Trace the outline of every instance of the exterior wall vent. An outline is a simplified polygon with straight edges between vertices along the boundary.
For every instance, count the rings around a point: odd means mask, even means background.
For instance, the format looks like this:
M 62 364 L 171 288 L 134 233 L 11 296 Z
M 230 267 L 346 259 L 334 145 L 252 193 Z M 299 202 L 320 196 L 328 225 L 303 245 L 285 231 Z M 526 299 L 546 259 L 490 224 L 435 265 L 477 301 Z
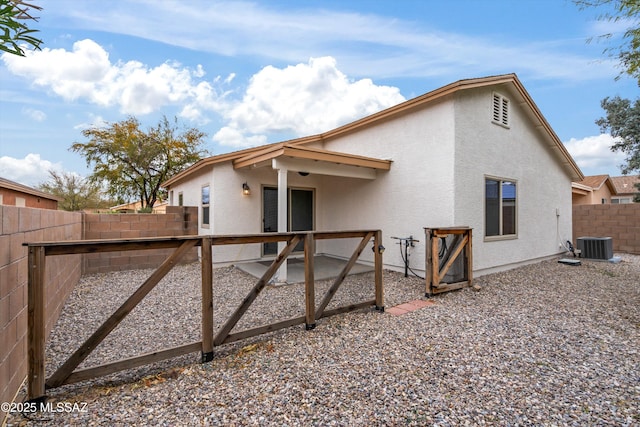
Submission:
M 608 260 L 613 258 L 613 243 L 611 237 L 581 237 L 577 239 L 577 247 L 581 252 L 581 258 Z

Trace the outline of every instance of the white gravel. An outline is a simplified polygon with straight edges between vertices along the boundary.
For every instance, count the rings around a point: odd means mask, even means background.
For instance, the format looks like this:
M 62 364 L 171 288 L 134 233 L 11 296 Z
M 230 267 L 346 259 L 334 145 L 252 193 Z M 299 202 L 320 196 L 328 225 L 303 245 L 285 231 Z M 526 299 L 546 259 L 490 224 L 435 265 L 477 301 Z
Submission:
M 640 256 L 621 254 L 621 264 L 586 261 L 579 267 L 560 264 L 553 260 L 475 279 L 481 290 L 464 289 L 433 297 L 435 304 L 401 316 L 366 309 L 319 320 L 315 330 L 306 331 L 303 325 L 214 348 L 214 361 L 200 365 L 199 353 L 48 391 L 50 403 L 78 404 L 75 411 L 11 415 L 7 425 L 169 425 L 276 425 L 280 426 L 377 425 L 433 425 L 640 426 Z M 175 268 L 91 356 L 83 367 L 200 340 L 200 265 L 194 264 Z M 48 375 L 150 274 L 149 270 L 85 276 L 68 301 L 47 345 L 47 371 Z M 234 331 L 304 314 L 304 292 L 301 284 L 267 288 Z M 215 270 L 214 289 L 215 328 L 219 327 L 257 280 L 231 267 Z M 424 299 L 424 280 L 384 271 L 386 308 L 411 300 Z M 373 298 L 373 273 L 350 276 L 336 296 L 340 305 Z M 316 284 L 318 301 L 331 283 L 326 281 Z

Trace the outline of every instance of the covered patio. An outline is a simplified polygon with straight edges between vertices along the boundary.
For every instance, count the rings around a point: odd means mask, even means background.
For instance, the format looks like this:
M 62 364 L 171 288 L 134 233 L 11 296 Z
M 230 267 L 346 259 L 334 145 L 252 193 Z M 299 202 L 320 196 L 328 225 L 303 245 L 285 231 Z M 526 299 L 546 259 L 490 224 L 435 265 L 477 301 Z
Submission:
M 306 221 L 298 221 L 298 226 L 294 217 L 289 224 L 289 205 L 288 200 L 289 172 L 296 172 L 304 177 L 311 174 L 374 180 L 380 171 L 389 171 L 392 161 L 310 147 L 292 143 L 282 143 L 269 146 L 262 150 L 253 151 L 245 156 L 233 160 L 233 170 L 248 170 L 260 168 L 270 168 L 277 171 L 277 230 L 269 230 L 284 233 L 291 231 L 305 231 L 315 229 L 313 224 Z M 274 279 L 277 283 L 298 283 L 304 281 L 304 264 L 293 259 L 284 260 Z M 346 261 L 326 256 L 317 256 L 316 279 L 337 277 Z M 237 265 L 245 271 L 257 277 L 261 276 L 271 263 L 270 261 L 259 261 Z M 364 265 L 356 265 L 351 269 L 351 274 L 372 270 Z M 286 242 L 278 242 L 277 253 L 281 252 Z
M 314 255 L 314 278 L 317 280 L 324 280 L 338 277 L 340 273 L 348 261 L 324 255 Z M 289 258 L 286 264 L 287 271 L 286 275 L 288 283 L 292 284 L 297 283 L 303 283 L 305 280 L 305 270 L 304 259 L 300 258 Z M 257 278 L 262 277 L 270 265 L 272 261 L 267 260 L 253 262 L 241 263 L 234 265 L 239 269 Z M 358 274 L 375 271 L 373 266 L 360 263 L 355 263 L 347 275 Z

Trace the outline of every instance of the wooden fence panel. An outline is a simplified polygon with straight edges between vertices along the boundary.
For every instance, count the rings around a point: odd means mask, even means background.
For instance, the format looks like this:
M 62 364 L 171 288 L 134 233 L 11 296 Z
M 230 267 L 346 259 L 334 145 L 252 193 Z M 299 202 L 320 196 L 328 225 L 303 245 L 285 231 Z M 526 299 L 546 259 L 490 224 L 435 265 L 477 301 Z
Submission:
M 28 387 L 28 400 L 35 401 L 45 398 L 45 389 L 90 379 L 200 350 L 202 354 L 202 363 L 213 359 L 213 347 L 283 328 L 305 323 L 308 330 L 315 327 L 315 321 L 319 318 L 372 306 L 383 311 L 382 255 L 381 230 L 364 231 L 281 233 L 268 233 L 252 235 L 217 236 L 188 236 L 163 238 L 25 243 L 29 248 L 28 324 L 29 330 L 28 354 L 29 358 Z M 155 250 L 159 248 L 173 248 L 174 250 L 137 290 L 45 381 L 45 342 L 43 313 L 46 257 L 58 255 L 140 250 L 144 249 Z M 201 246 L 202 297 L 202 340 L 125 359 L 111 363 L 75 370 L 107 336 L 186 254 L 196 246 Z M 212 245 L 220 245 L 274 242 L 286 241 L 287 245 L 215 336 L 213 334 L 213 272 Z M 302 239 L 304 243 L 305 257 L 305 315 L 284 320 L 231 334 L 232 330 L 273 276 Z M 336 239 L 362 237 L 351 257 L 323 299 L 319 307 L 315 307 L 313 248 L 315 239 Z M 328 310 L 325 309 L 372 237 L 374 239 L 375 299 Z

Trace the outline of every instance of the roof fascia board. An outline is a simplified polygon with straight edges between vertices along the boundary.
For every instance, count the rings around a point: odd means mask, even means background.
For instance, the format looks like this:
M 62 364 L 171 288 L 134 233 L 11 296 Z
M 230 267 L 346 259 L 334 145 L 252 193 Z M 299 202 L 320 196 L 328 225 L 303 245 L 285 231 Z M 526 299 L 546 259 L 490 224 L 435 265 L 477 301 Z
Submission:
M 507 74 L 473 79 L 460 80 L 394 106 L 324 133 L 273 144 L 248 149 L 211 157 L 202 160 L 191 167 L 164 182 L 163 187 L 167 187 L 203 167 L 230 160 L 234 160 L 234 168 L 245 167 L 248 161 L 258 153 L 265 151 L 265 155 L 272 150 L 285 145 L 290 147 L 302 145 L 312 142 L 323 142 L 364 127 L 370 126 L 381 120 L 418 108 L 426 104 L 464 89 L 468 89 L 508 83 L 512 83 L 550 139 L 554 148 L 558 151 L 562 162 L 571 172 L 571 181 L 580 181 L 584 179 L 584 175 L 542 114 L 533 100 L 515 74 Z
M 584 175 L 571 156 L 564 145 L 541 112 L 518 78 L 513 74 L 512 80 L 514 85 L 529 107 L 545 131 L 550 137 L 556 148 L 565 160 L 565 164 L 571 169 L 573 173 L 571 177 L 572 181 L 580 181 L 584 179 Z
M 302 159 L 367 168 L 386 170 L 390 170 L 391 161 L 371 158 L 367 157 L 316 149 L 305 147 L 284 145 L 280 147 L 277 147 L 250 155 L 233 161 L 234 169 L 239 169 L 259 164 L 267 160 L 285 157 L 297 159 Z
M 361 167 L 350 165 L 322 162 L 296 158 L 282 157 L 272 159 L 272 169 L 282 169 L 295 172 L 305 172 L 318 175 L 325 175 L 374 180 L 377 176 L 377 169 L 371 168 Z

